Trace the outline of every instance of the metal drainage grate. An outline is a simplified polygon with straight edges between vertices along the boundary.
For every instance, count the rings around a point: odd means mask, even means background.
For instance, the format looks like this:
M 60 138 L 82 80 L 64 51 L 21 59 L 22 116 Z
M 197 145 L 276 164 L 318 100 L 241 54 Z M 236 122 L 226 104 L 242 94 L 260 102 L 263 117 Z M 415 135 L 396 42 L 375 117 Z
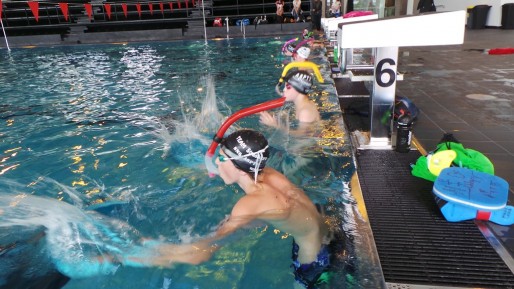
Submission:
M 366 150 L 357 152 L 357 168 L 362 191 L 381 264 L 385 280 L 388 284 L 415 284 L 436 286 L 457 287 L 514 288 L 514 275 L 481 233 L 472 221 L 452 223 L 446 221 L 436 205 L 432 193 L 433 183 L 413 176 L 410 172 L 410 164 L 415 162 L 420 155 L 418 151 L 403 153 L 387 150 Z

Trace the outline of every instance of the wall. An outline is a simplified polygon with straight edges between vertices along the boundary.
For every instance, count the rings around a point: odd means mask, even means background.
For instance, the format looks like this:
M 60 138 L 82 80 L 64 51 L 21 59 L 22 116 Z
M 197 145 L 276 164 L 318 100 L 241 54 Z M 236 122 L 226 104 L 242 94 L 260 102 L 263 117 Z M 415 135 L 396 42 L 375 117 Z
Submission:
M 514 3 L 514 0 L 434 0 L 437 11 L 445 11 L 466 10 L 468 6 L 483 5 L 488 5 L 492 6 L 489 11 L 486 26 L 493 27 L 501 27 L 502 5 L 508 3 Z

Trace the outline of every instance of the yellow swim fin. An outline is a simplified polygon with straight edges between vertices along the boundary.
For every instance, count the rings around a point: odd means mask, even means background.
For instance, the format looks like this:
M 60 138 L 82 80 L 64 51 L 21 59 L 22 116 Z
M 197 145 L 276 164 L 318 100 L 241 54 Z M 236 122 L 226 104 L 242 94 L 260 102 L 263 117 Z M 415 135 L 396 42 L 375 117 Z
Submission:
M 428 156 L 428 163 L 427 161 L 429 171 L 433 174 L 433 175 L 438 176 L 443 169 L 450 167 L 453 161 L 456 157 L 457 155 L 455 151 L 453 150 L 443 150 L 445 151 L 440 151 Z

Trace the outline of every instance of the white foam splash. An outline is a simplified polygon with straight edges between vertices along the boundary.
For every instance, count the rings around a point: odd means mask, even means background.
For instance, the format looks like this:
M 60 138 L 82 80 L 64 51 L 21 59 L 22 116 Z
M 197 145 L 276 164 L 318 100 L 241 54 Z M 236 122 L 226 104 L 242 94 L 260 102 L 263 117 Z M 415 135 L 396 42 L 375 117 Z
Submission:
M 70 277 L 75 278 L 87 277 L 102 274 L 113 274 L 117 269 L 119 265 L 109 262 L 100 262 L 100 257 L 120 254 L 134 247 L 134 242 L 140 238 L 138 232 L 127 224 L 115 219 L 109 218 L 91 211 L 84 211 L 65 202 L 24 194 L 11 195 L 3 192 L 0 196 L 0 227 L 13 229 L 19 226 L 32 228 L 45 227 L 46 244 L 50 257 L 60 272 Z
M 210 137 L 206 137 L 214 134 L 222 123 L 224 116 L 219 112 L 215 90 L 215 83 L 212 76 L 208 75 L 205 80 L 206 94 L 200 112 L 186 102 L 179 96 L 181 119 L 166 118 L 165 120 L 157 117 L 142 117 L 143 120 L 137 123 L 142 126 L 147 126 L 151 128 L 150 132 L 162 145 L 161 149 L 162 153 L 161 157 L 165 158 L 169 155 L 172 144 L 176 142 L 181 143 L 189 143 L 192 141 L 199 141 L 204 145 L 209 145 L 211 141 Z M 185 99 L 194 99 L 196 97 L 186 96 Z
M 216 132 L 219 126 L 223 121 L 224 117 L 219 111 L 217 103 L 217 99 L 215 91 L 215 83 L 212 76 L 210 74 L 206 79 L 206 86 L 207 88 L 205 98 L 202 104 L 201 112 L 194 120 L 195 126 L 202 131 L 211 133 Z

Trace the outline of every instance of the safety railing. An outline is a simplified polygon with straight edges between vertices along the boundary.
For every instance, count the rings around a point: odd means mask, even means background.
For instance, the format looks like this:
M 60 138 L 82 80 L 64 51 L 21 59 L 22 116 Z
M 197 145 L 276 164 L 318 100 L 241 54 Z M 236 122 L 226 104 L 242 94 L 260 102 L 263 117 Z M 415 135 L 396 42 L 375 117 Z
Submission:
M 274 22 L 276 8 L 274 3 L 269 0 L 252 1 L 245 4 L 238 4 L 242 0 L 220 1 L 211 1 L 203 3 L 199 0 L 185 0 L 130 2 L 119 1 L 94 3 L 89 2 L 83 3 L 75 0 L 71 2 L 43 1 L 2 1 L 1 18 L 5 27 L 7 35 L 14 34 L 16 30 L 38 30 L 48 28 L 64 28 L 78 25 L 91 27 L 106 26 L 113 27 L 134 24 L 163 25 L 184 27 L 189 20 L 205 20 L 210 27 L 216 18 L 231 18 L 229 25 L 236 25 L 237 19 L 247 18 L 252 20 L 256 17 L 266 16 L 270 23 Z M 309 16 L 309 2 L 302 4 L 305 16 Z M 205 18 L 202 14 L 201 4 L 204 4 Z M 291 17 L 291 12 L 285 12 L 284 17 Z M 292 7 L 292 3 L 285 4 Z M 195 14 L 194 11 L 201 11 Z

